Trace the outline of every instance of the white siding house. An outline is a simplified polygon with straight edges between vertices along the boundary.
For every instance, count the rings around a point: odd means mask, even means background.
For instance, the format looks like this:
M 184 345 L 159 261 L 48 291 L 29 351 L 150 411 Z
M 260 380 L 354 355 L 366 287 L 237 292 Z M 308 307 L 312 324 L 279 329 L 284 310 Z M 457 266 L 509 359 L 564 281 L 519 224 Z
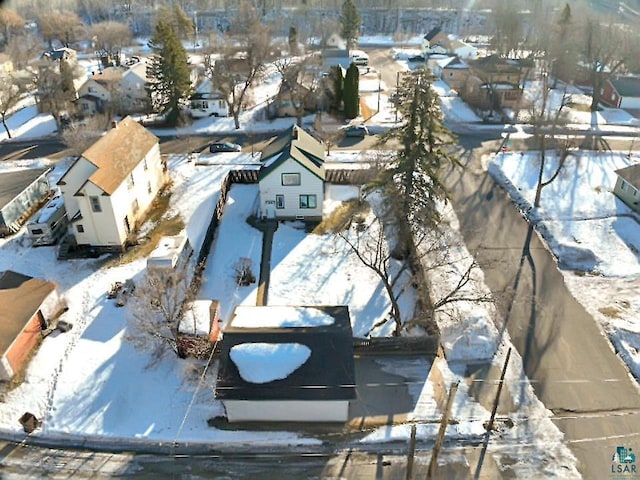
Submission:
M 58 183 L 63 196 L 76 243 L 111 250 L 120 250 L 124 247 L 128 237 L 142 219 L 145 212 L 166 181 L 165 168 L 160 157 L 158 139 L 130 117 L 126 117 L 80 156 Z
M 298 126 L 293 126 L 291 131 L 277 138 L 263 150 L 261 159 L 263 164 L 259 172 L 260 212 L 262 217 L 281 219 L 298 219 L 317 220 L 322 218 L 322 206 L 324 198 L 325 169 L 324 162 L 325 155 L 322 144 Z

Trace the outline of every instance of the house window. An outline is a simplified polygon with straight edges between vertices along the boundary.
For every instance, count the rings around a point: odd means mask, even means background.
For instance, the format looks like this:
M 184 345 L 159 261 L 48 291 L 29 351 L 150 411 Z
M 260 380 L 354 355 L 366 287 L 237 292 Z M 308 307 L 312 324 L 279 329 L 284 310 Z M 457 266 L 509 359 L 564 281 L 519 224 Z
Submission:
M 90 200 L 91 208 L 93 212 L 99 212 L 103 211 L 101 209 L 100 200 L 98 196 L 89 196 Z
M 86 112 L 87 111 L 89 110 L 89 105 L 85 103 L 83 103 L 82 106 L 82 110 Z
M 135 184 L 134 181 L 133 173 L 131 173 L 129 177 L 128 187 L 129 189 L 133 188 Z
M 96 91 L 94 87 L 89 86 L 88 88 L 88 92 L 91 93 L 95 93 L 95 91 Z
M 622 180 L 621 183 L 621 188 L 620 186 L 621 191 L 624 191 L 625 190 L 627 185 L 626 181 Z
M 152 192 L 152 188 L 150 182 L 148 182 L 147 185 L 147 190 L 148 194 L 151 194 Z
M 79 233 L 84 233 L 84 228 L 82 224 L 78 224 L 77 223 L 76 228 Z
M 302 209 L 315 209 L 317 206 L 316 199 L 316 195 L 300 195 L 299 198 L 299 207 Z
M 276 195 L 276 208 L 279 209 L 284 209 L 285 207 L 285 200 L 284 195 Z
M 139 204 L 137 199 L 134 199 L 133 203 L 132 204 L 132 209 L 135 214 L 137 212 L 139 208 Z
M 454 73 L 453 72 L 449 72 L 449 76 L 450 78 L 454 76 Z
M 614 93 L 612 93 L 611 96 L 611 100 L 614 101 L 615 101 L 616 97 Z
M 300 173 L 282 173 L 281 176 L 281 182 L 282 186 L 299 186 L 301 183 L 300 177 Z
M 144 158 L 143 161 L 143 167 L 145 171 L 148 170 L 148 167 L 146 158 Z

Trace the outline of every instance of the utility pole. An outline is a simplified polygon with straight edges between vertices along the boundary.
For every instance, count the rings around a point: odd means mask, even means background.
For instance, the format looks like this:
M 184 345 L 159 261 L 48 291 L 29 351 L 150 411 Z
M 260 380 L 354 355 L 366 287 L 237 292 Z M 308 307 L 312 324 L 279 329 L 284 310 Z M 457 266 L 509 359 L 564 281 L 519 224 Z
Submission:
M 413 473 L 413 466 L 415 453 L 416 437 L 416 425 L 412 423 L 411 428 L 411 435 L 410 439 L 409 450 L 407 460 L 407 468 L 406 473 L 405 480 L 411 480 Z
M 437 467 L 437 458 L 444 442 L 444 438 L 449 419 L 450 413 L 454 398 L 458 388 L 458 382 L 455 382 L 450 385 L 449 393 L 444 411 L 442 416 L 439 430 L 434 447 L 431 458 L 427 475 L 427 479 L 433 479 Z
M 486 428 L 487 432 L 488 431 L 492 430 L 495 418 L 497 411 L 499 400 L 503 386 L 507 368 L 511 353 L 511 348 L 509 348 L 506 356 L 501 375 L 496 395 L 492 409 L 491 416 Z

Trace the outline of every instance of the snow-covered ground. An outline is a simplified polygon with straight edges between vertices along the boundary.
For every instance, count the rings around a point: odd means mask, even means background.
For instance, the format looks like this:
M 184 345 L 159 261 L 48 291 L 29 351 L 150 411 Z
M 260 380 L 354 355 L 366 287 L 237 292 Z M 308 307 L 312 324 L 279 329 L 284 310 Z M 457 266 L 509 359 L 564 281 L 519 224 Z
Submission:
M 518 206 L 536 226 L 552 249 L 564 274 L 565 280 L 573 294 L 600 323 L 609 336 L 616 349 L 636 378 L 640 378 L 640 296 L 637 285 L 640 274 L 640 217 L 612 193 L 617 177 L 614 171 L 640 161 L 636 154 L 629 158 L 626 152 L 597 152 L 576 151 L 566 161 L 557 179 L 542 190 L 541 207 L 533 208 L 539 164 L 539 154 L 535 152 L 519 152 L 501 153 L 492 158 L 484 158 L 488 171 L 507 189 Z M 548 151 L 544 179 L 549 178 L 557 168 L 557 157 Z
M 64 318 L 75 325 L 70 332 L 47 336 L 31 362 L 22 385 L 7 394 L 0 408 L 0 430 L 19 433 L 18 418 L 27 410 L 44 419 L 43 428 L 34 435 L 98 437 L 161 442 L 205 442 L 266 444 L 317 443 L 314 437 L 292 432 L 227 431 L 205 426 L 208 418 L 223 414 L 223 406 L 212 397 L 215 365 L 204 372 L 202 362 L 180 361 L 169 355 L 153 365 L 150 353 L 134 349 L 127 337 L 132 319 L 104 296 L 112 282 L 129 278 L 139 279 L 145 269 L 144 259 L 120 267 L 101 268 L 98 260 L 57 262 L 54 247 L 30 248 L 24 230 L 9 239 L 0 239 L 0 270 L 10 269 L 55 281 L 70 305 Z M 604 325 L 632 368 L 638 371 L 638 304 L 634 280 L 640 271 L 634 252 L 638 226 L 628 218 L 607 218 L 626 209 L 606 191 L 612 187 L 612 171 L 628 164 L 623 155 L 609 154 L 579 161 L 543 192 L 543 205 L 534 218 L 558 254 L 589 250 L 601 276 L 579 276 L 567 270 L 566 279 L 575 292 L 590 291 L 586 306 Z M 284 223 L 275 234 L 269 304 L 318 303 L 349 303 L 355 334 L 362 334 L 387 314 L 389 301 L 372 274 L 360 266 L 334 236 L 307 235 L 293 223 Z M 459 302 L 437 316 L 449 364 L 438 360 L 431 371 L 446 382 L 461 381 L 453 413 L 458 424 L 446 431 L 453 438 L 480 440 L 490 410 L 465 383 L 466 364 L 484 361 L 500 369 L 511 341 L 495 329 L 493 307 Z M 518 478 L 534 478 L 544 463 L 546 477 L 577 478 L 575 461 L 550 419 L 551 414 L 537 399 L 522 370 L 520 358 L 514 350 L 507 371 L 507 387 L 513 400 L 507 413 L 516 426 L 498 431 L 488 450 L 499 458 L 519 458 L 512 468 Z M 257 286 L 237 287 L 232 266 L 241 257 L 250 258 L 257 274 L 261 251 L 262 233 L 248 225 L 245 219 L 254 212 L 257 189 L 252 185 L 233 185 L 205 270 L 199 299 L 220 299 L 222 320 L 227 320 L 235 305 L 256 305 Z M 229 170 L 254 161 L 245 155 L 200 156 L 197 164 L 177 155 L 169 161 L 174 191 L 169 214 L 181 214 L 192 242 L 197 248 L 220 194 L 220 183 Z M 426 376 L 430 362 L 420 359 L 402 362 L 379 360 L 380 367 L 409 381 L 414 408 L 407 414 L 408 422 L 419 422 L 418 437 L 433 438 L 441 412 L 433 379 Z M 490 170 L 521 196 L 521 206 L 531 199 L 532 171 L 517 153 L 492 158 Z M 294 118 L 265 122 L 262 111 L 264 100 L 275 93 L 279 78 L 272 72 L 264 87 L 257 89 L 253 99 L 257 107 L 241 114 L 242 132 L 280 130 L 294 123 Z M 454 281 L 471 258 L 456 231 L 457 221 L 452 211 L 444 210 L 451 227 L 449 255 L 456 259 L 455 267 L 433 272 L 443 290 Z M 386 93 L 377 91 L 377 77 L 363 83 L 363 97 L 371 110 L 381 109 L 367 124 L 393 122 L 394 113 Z M 31 138 L 53 132 L 49 124 L 28 107 L 13 116 L 18 138 Z M 475 122 L 478 118 L 440 81 L 436 85 L 446 115 L 460 122 Z M 188 127 L 154 133 L 161 134 L 221 133 L 234 131 L 232 118 L 198 120 Z M 376 429 L 362 441 L 378 442 L 409 438 L 409 423 Z M 332 208 L 358 192 L 348 187 L 332 187 L 327 204 Z M 332 152 L 329 161 L 347 164 L 368 159 L 359 152 Z M 3 163 L 2 168 L 24 168 L 51 164 L 44 160 Z M 477 294 L 487 293 L 480 271 L 474 273 L 470 288 Z M 392 326 L 387 323 L 373 333 L 386 336 Z M 58 178 L 67 162 L 61 162 L 52 175 Z M 406 295 L 402 308 L 409 309 L 414 300 Z M 563 201 L 571 190 L 573 205 Z M 615 318 L 603 312 L 619 312 Z M 560 182 L 572 180 L 571 188 Z M 569 268 L 586 268 L 583 263 Z
M 223 406 L 213 398 L 216 364 L 205 370 L 202 361 L 177 360 L 171 353 L 155 364 L 149 352 L 136 350 L 127 338 L 133 318 L 105 297 L 110 283 L 128 278 L 140 280 L 145 268 L 144 258 L 120 267 L 101 268 L 98 260 L 57 262 L 54 247 L 30 248 L 23 229 L 16 236 L 0 241 L 0 270 L 11 269 L 56 281 L 70 306 L 64 318 L 75 325 L 70 332 L 48 336 L 29 365 L 23 384 L 7 394 L 0 408 L 0 428 L 6 432 L 20 432 L 17 420 L 26 410 L 43 419 L 43 427 L 34 434 L 62 438 L 81 438 L 137 441 L 242 444 L 299 444 L 319 442 L 311 435 L 289 432 L 226 431 L 207 426 L 206 419 L 223 414 Z M 389 301 L 375 277 L 332 235 L 305 234 L 294 222 L 281 224 L 274 239 L 269 305 L 348 303 L 356 335 L 364 333 L 387 313 Z M 501 430 L 491 451 L 506 457 L 529 458 L 513 469 L 520 478 L 529 478 L 542 460 L 553 471 L 576 477 L 574 460 L 549 418 L 550 413 L 537 401 L 522 372 L 518 356 L 513 354 L 508 371 L 513 402 L 509 415 L 517 427 Z M 255 305 L 256 286 L 236 287 L 232 266 L 239 257 L 249 257 L 258 268 L 262 235 L 244 220 L 255 211 L 256 185 L 234 185 L 229 192 L 227 206 L 206 266 L 200 298 L 222 300 L 222 318 L 226 321 L 235 305 Z M 493 309 L 470 304 L 456 306 L 452 316 L 444 312 L 439 319 L 448 357 L 456 360 L 452 365 L 438 360 L 431 373 L 448 382 L 464 380 L 465 362 L 489 361 L 500 367 L 509 344 L 508 337 L 500 337 L 493 323 Z M 220 192 L 220 183 L 228 171 L 247 161 L 241 155 L 229 154 L 226 162 L 219 161 L 214 165 L 197 165 L 185 156 L 171 156 L 169 164 L 174 188 L 169 215 L 181 213 L 192 241 L 197 246 Z M 418 438 L 433 438 L 441 411 L 435 399 L 436 382 L 426 378 L 430 363 L 418 359 L 401 363 L 381 359 L 379 368 L 409 380 L 413 407 L 407 414 L 408 422 L 419 422 Z M 462 381 L 455 401 L 454 416 L 459 423 L 448 431 L 449 438 L 478 439 L 484 432 L 482 424 L 489 416 L 488 407 L 475 399 L 473 393 Z M 362 442 L 378 442 L 409 438 L 409 428 L 406 424 L 372 430 Z M 333 186 L 328 192 L 330 208 L 358 194 L 357 187 Z M 484 291 L 480 273 L 475 274 L 472 290 Z M 446 280 L 449 269 L 438 274 L 443 289 L 455 279 Z M 414 303 L 412 295 L 401 299 L 406 314 Z M 469 259 L 464 246 L 460 244 L 451 251 Z M 386 335 L 392 326 L 386 324 L 373 333 Z M 453 226 L 457 225 L 452 211 L 446 212 Z M 451 240 L 456 241 L 456 232 L 450 232 Z

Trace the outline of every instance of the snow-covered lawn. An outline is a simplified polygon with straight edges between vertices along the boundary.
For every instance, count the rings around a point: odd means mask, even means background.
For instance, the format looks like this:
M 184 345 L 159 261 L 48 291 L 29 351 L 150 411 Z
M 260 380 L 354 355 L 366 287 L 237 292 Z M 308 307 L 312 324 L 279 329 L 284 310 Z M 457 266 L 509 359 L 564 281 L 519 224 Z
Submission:
M 537 152 L 499 154 L 491 159 L 485 157 L 490 173 L 507 189 L 514 200 L 542 234 L 552 249 L 564 273 L 565 280 L 574 295 L 601 324 L 619 353 L 636 377 L 640 379 L 640 296 L 636 286 L 640 273 L 640 218 L 612 193 L 616 180 L 615 170 L 625 167 L 640 160 L 635 156 L 630 159 L 622 152 L 593 152 L 577 151 L 567 159 L 558 178 L 542 190 L 541 208 L 533 208 L 539 161 Z M 557 168 L 557 159 L 550 153 L 546 162 L 545 179 Z
M 49 114 L 38 114 L 37 105 L 28 105 L 7 117 L 7 124 L 11 133 L 12 138 L 29 139 L 34 138 L 38 138 L 49 135 L 57 131 L 57 127 L 53 116 Z M 0 141 L 7 140 L 8 136 L 6 131 L 3 126 L 0 126 Z

